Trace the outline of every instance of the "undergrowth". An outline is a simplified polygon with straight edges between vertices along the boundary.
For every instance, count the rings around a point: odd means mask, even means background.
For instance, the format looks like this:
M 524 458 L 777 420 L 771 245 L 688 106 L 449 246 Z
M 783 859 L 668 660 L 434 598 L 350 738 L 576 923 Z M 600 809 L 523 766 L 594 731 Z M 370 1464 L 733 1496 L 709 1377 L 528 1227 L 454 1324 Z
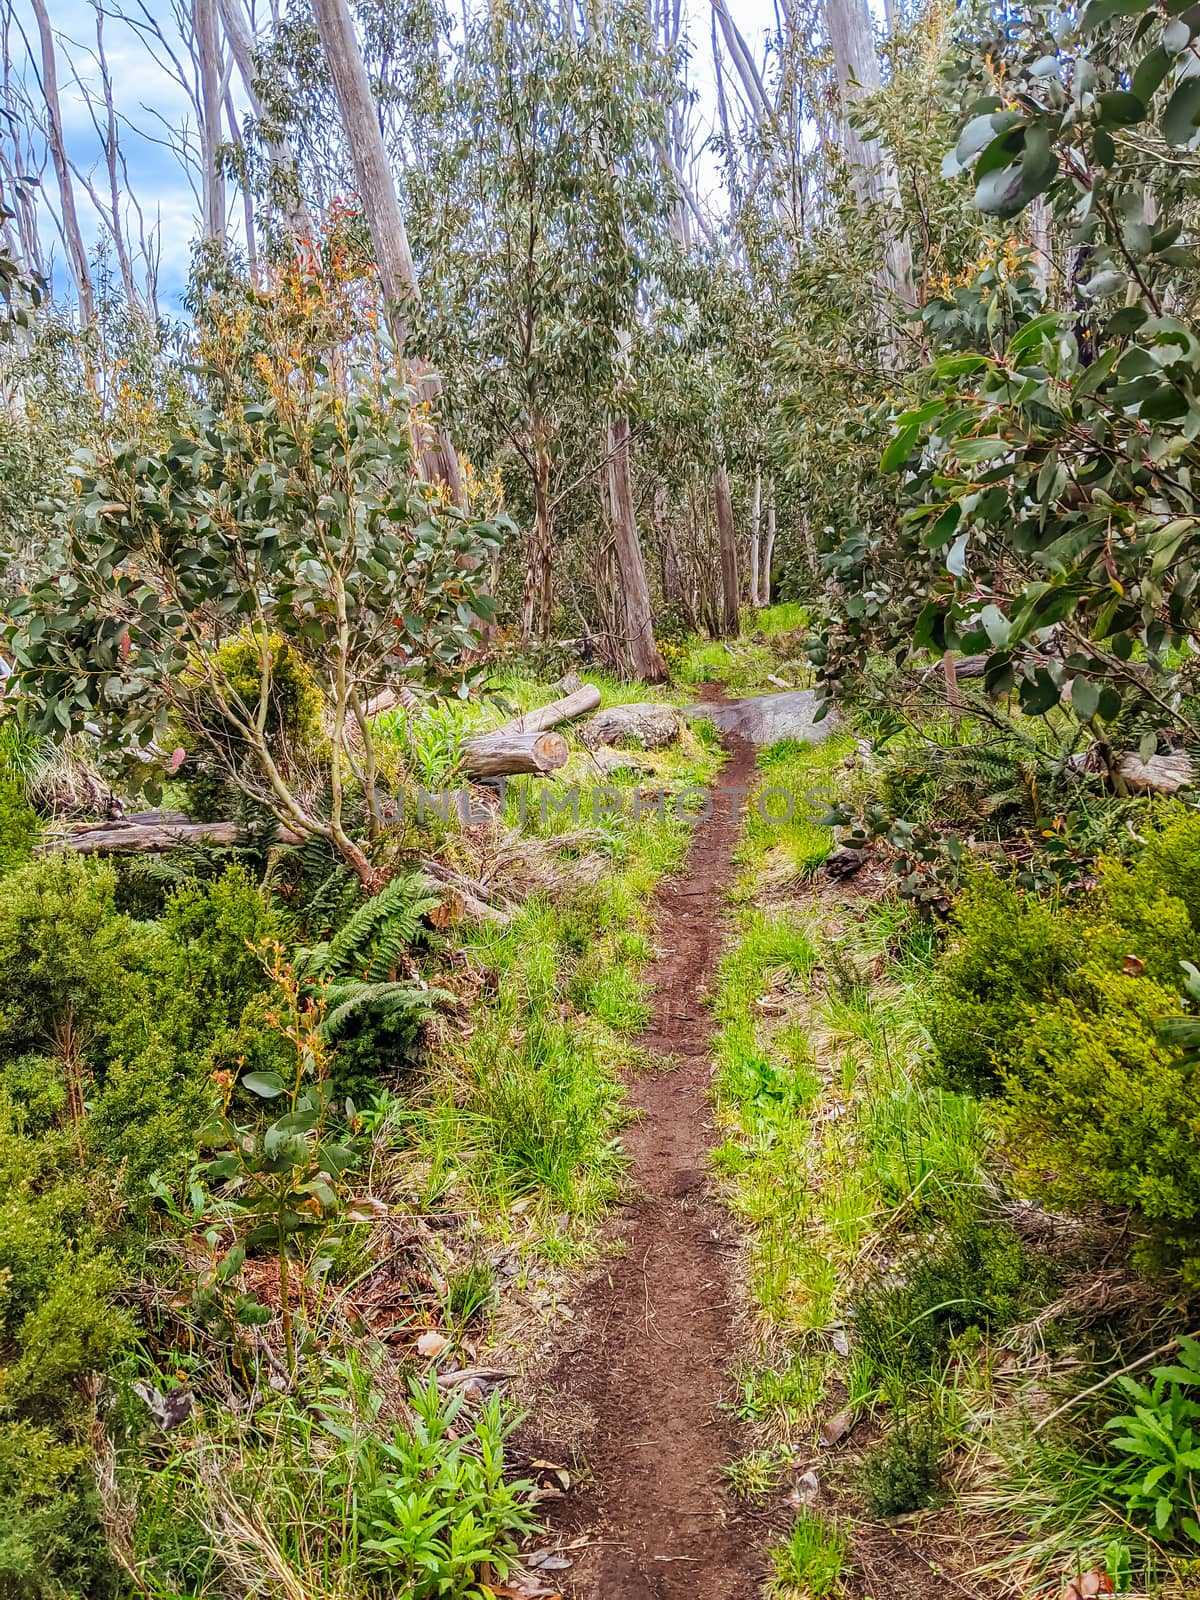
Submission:
M 1044 1112 L 1088 1118 L 1075 1143 L 1085 1165 L 1117 1126 L 1104 1108 L 1088 1110 L 1083 1061 L 1101 1082 L 1091 1037 L 1062 1112 L 1028 1064 L 1035 1049 L 1043 1079 L 1065 1059 L 1031 1009 L 1076 995 L 1079 1038 L 1097 1009 L 1088 972 L 1105 963 L 1129 987 L 1175 969 L 1192 934 L 1190 846 L 1155 833 L 1133 864 L 1102 869 L 1097 914 L 1009 892 L 988 879 L 962 901 L 952 939 L 898 898 L 853 897 L 810 883 L 833 839 L 818 822 L 801 846 L 807 870 L 796 873 L 777 832 L 749 809 L 718 992 L 715 1097 L 722 1138 L 712 1157 L 730 1203 L 746 1225 L 746 1282 L 760 1317 L 760 1348 L 740 1365 L 735 1412 L 754 1425 L 762 1457 L 802 1462 L 833 1418 L 840 1450 L 815 1462 L 829 1499 L 856 1516 L 946 1515 L 947 1559 L 987 1569 L 1022 1593 L 1061 1572 L 1102 1571 L 1125 1592 L 1189 1593 L 1191 1494 L 1195 1373 L 1158 1364 L 1149 1380 L 1112 1375 L 1155 1340 L 1154 1286 L 1134 1287 L 1125 1264 L 1109 1265 L 1122 1239 L 1098 1219 L 1054 1220 L 1018 1193 L 1026 1175 L 998 1161 L 998 1147 L 1039 1126 L 1037 1151 L 1049 1148 Z M 842 772 L 845 741 L 776 748 L 763 758 L 759 785 L 826 783 L 839 791 L 859 780 Z M 811 1576 L 794 1577 L 789 1544 L 776 1550 L 776 1593 L 813 1593 Z M 1143 1085 L 1155 1049 L 1151 1009 L 1133 1017 L 1128 996 L 1121 1017 L 1139 1029 Z M 1175 1108 L 1163 1101 L 1146 1152 L 1167 1141 Z M 1059 1195 L 1076 1192 L 1065 1146 L 1055 1145 Z M 1105 1048 L 1127 1050 L 1116 1021 L 1105 1024 Z M 804 1518 L 791 1542 L 824 1548 Z M 1136 1169 L 1113 1153 L 1112 1173 Z M 994 1099 L 1001 1079 L 1014 1109 Z M 867 1418 L 866 1446 L 853 1441 Z

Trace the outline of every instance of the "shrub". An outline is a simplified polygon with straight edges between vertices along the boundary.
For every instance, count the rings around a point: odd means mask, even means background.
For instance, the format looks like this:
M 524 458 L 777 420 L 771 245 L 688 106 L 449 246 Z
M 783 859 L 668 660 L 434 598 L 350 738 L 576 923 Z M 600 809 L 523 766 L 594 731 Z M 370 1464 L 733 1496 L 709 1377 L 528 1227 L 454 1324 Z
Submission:
M 1083 956 L 1084 945 L 1078 926 L 1056 901 L 1024 896 L 990 874 L 980 873 L 972 879 L 954 907 L 953 934 L 941 958 L 929 1025 L 939 1076 L 952 1088 L 990 1094 L 999 1087 L 998 1065 L 1019 1040 L 1032 1009 L 1061 993 Z
M 114 902 L 115 874 L 109 865 L 64 853 L 27 863 L 0 882 L 0 1042 L 14 1052 L 52 1049 L 57 1057 L 77 1056 L 90 1065 L 101 1059 L 106 1035 L 121 1011 L 124 980 L 136 961 L 139 947 L 127 920 L 116 913 Z
M 859 1482 L 868 1512 L 874 1517 L 891 1517 L 918 1510 L 933 1504 L 941 1492 L 943 1483 L 942 1458 L 946 1443 L 932 1418 L 918 1415 L 902 1417 L 893 1424 L 885 1436 L 867 1451 L 860 1469 Z
M 27 801 L 23 785 L 16 777 L 0 776 L 0 877 L 31 858 L 41 827 L 40 820 Z
M 94 1420 L 89 1384 L 94 1373 L 103 1373 L 130 1333 L 130 1319 L 113 1302 L 120 1269 L 112 1255 L 97 1250 L 98 1241 L 113 1234 L 116 1217 L 109 1189 L 95 1173 L 81 1169 L 74 1131 L 51 1129 L 34 1139 L 21 1129 L 13 1106 L 0 1097 L 0 1504 L 0 1593 L 15 1600 L 56 1600 L 76 1594 L 102 1599 L 123 1592 L 105 1548 L 91 1463 L 82 1442 Z
M 976 1218 L 964 1221 L 935 1248 L 917 1254 L 906 1266 L 903 1282 L 870 1288 L 856 1299 L 855 1324 L 859 1353 L 878 1375 L 896 1374 L 906 1381 L 936 1370 L 955 1338 L 969 1329 L 1003 1328 L 1018 1320 L 1024 1306 L 1031 1304 L 1046 1273 L 1033 1262 L 1018 1235 L 1008 1227 Z
M 1200 1151 L 1195 1138 L 1200 1119 L 1200 1088 L 1193 1065 L 1173 1055 L 1155 1036 L 1156 1022 L 1179 1007 L 1176 993 L 1144 976 L 1135 977 L 1090 966 L 1083 971 L 1080 996 L 1061 1000 L 1033 1020 L 1019 1048 L 1012 1054 L 1005 1075 L 1006 1101 L 1002 1116 L 1006 1146 L 1027 1191 L 1054 1204 L 1079 1209 L 1096 1202 L 1139 1212 L 1154 1233 L 1153 1257 L 1183 1267 L 1190 1282 L 1200 1281 Z
M 252 717 L 262 716 L 264 737 L 271 754 L 290 775 L 321 749 L 323 698 L 312 673 L 286 639 L 275 633 L 267 639 L 270 661 L 267 707 L 261 708 L 261 654 L 258 640 L 247 631 L 218 647 L 214 669 L 224 693 L 234 693 Z M 190 812 L 205 821 L 231 816 L 243 821 L 248 815 L 238 778 L 239 768 L 250 758 L 238 729 L 224 717 L 215 701 L 202 700 L 198 714 L 199 731 L 179 735 L 186 757 L 181 773 Z

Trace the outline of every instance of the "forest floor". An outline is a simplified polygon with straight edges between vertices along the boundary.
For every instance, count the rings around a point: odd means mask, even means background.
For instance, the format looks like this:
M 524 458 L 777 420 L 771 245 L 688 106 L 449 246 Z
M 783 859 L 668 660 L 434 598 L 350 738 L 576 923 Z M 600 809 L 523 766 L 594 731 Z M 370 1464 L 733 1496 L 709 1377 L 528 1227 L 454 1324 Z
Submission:
M 608 1250 L 578 1295 L 568 1343 L 554 1352 L 541 1384 L 554 1398 L 540 1420 L 545 1430 L 555 1414 L 579 1419 L 577 1437 L 541 1440 L 547 1453 L 566 1447 L 587 1463 L 583 1487 L 560 1503 L 553 1523 L 560 1544 L 583 1541 L 572 1572 L 571 1593 L 579 1600 L 673 1600 L 702 1592 L 714 1600 L 747 1600 L 759 1591 L 763 1573 L 755 1520 L 722 1486 L 722 1470 L 737 1451 L 735 1420 L 722 1407 L 737 1351 L 736 1233 L 731 1217 L 711 1191 L 707 1159 L 714 1138 L 709 1043 L 714 1023 L 705 1002 L 721 955 L 726 892 L 734 875 L 739 805 L 755 771 L 755 748 L 737 736 L 725 736 L 730 759 L 722 772 L 710 816 L 697 824 L 684 872 L 660 890 L 656 960 L 648 973 L 654 1015 L 640 1042 L 656 1063 L 629 1084 L 630 1106 L 638 1118 L 624 1137 L 637 1197 L 615 1218 Z

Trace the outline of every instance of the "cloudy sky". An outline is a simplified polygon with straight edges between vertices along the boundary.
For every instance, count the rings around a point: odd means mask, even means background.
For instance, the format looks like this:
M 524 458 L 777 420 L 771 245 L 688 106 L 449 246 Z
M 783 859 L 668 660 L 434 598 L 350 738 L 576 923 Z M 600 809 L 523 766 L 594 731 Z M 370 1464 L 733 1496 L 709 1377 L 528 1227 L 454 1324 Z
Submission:
M 159 61 L 135 27 L 110 17 L 105 24 L 105 43 L 118 113 L 123 123 L 121 139 L 131 189 L 136 195 L 149 225 L 156 225 L 161 254 L 160 297 L 164 312 L 177 312 L 197 226 L 198 205 L 185 165 L 170 145 L 182 136 L 195 149 L 194 119 L 188 94 L 176 78 L 161 46 L 155 46 Z M 83 173 L 92 174 L 101 189 L 106 183 L 100 142 L 79 83 L 95 86 L 99 80 L 95 49 L 95 13 L 89 0 L 48 0 L 50 17 L 61 48 L 59 72 L 65 132 L 72 159 Z M 716 116 L 709 32 L 709 0 L 688 0 L 693 41 L 691 76 L 699 98 L 698 115 L 703 127 Z M 174 21 L 172 0 L 109 0 L 109 8 L 140 19 L 150 16 L 160 24 L 185 75 L 192 69 Z M 763 32 L 774 23 L 774 0 L 730 0 L 730 12 L 761 60 Z M 37 32 L 27 0 L 16 0 L 16 17 L 21 31 L 36 51 Z M 77 197 L 89 243 L 99 237 L 99 221 L 84 192 Z M 10 43 L 15 65 L 20 66 L 26 45 L 18 31 Z M 44 173 L 50 199 L 58 206 L 52 170 Z M 37 77 L 26 69 L 32 95 L 37 96 Z M 46 242 L 57 241 L 52 223 L 44 231 Z M 56 269 L 61 270 L 61 245 L 54 251 Z M 136 221 L 129 230 L 136 237 Z

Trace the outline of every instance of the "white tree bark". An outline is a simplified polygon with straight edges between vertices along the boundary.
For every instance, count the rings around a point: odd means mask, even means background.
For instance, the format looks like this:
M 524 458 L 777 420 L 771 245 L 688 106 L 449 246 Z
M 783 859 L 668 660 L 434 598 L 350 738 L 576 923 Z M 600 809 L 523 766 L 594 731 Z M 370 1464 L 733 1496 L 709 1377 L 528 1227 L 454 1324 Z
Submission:
M 669 673 L 655 641 L 648 585 L 638 529 L 630 473 L 630 434 L 628 418 L 613 418 L 609 424 L 607 473 L 611 516 L 623 608 L 625 646 L 630 666 L 639 677 L 652 682 L 664 681 Z
M 47 140 L 60 194 L 60 223 L 69 267 L 79 304 L 81 321 L 86 325 L 94 319 L 95 305 L 86 252 L 76 206 L 72 176 L 64 138 L 55 44 L 45 0 L 31 0 L 39 35 L 41 58 L 41 81 L 47 116 Z
M 717 470 L 714 481 L 714 492 L 721 574 L 722 631 L 725 636 L 736 637 L 739 630 L 739 601 L 735 529 L 730 484 L 726 467 L 723 463 Z
M 756 464 L 755 470 L 751 525 L 749 601 L 752 606 L 757 607 L 760 602 L 760 566 L 762 507 L 762 483 L 761 466 Z
M 841 124 L 845 153 L 854 178 L 855 191 L 861 209 L 878 207 L 895 219 L 886 225 L 886 285 L 905 308 L 916 304 L 911 247 L 902 227 L 900 187 L 895 163 L 890 153 L 876 139 L 866 138 L 852 125 L 851 114 L 857 101 L 881 88 L 881 76 L 867 0 L 823 0 L 826 23 L 832 47 L 842 106 Z
M 415 267 L 365 66 L 346 0 L 313 0 L 313 13 L 334 86 L 358 191 L 373 243 L 378 273 L 395 341 L 401 352 L 408 339 L 408 309 L 417 302 L 418 288 Z M 461 502 L 462 486 L 457 457 L 448 436 L 438 427 L 427 447 L 420 450 L 425 476 L 444 480 L 455 500 Z M 419 397 L 436 405 L 442 389 L 436 375 L 426 370 L 417 372 Z
M 222 142 L 223 56 L 217 22 L 216 0 L 192 0 L 192 21 L 200 74 L 202 172 L 201 176 L 202 222 L 205 238 L 223 243 L 226 237 L 226 197 L 225 178 L 220 164 L 219 153 Z
M 243 0 L 218 0 L 222 25 L 254 116 L 261 122 L 265 120 L 262 102 L 258 92 L 254 59 L 255 43 L 243 5 Z M 293 150 L 285 136 L 265 140 L 268 154 L 284 185 L 283 219 L 288 235 L 295 241 L 311 242 L 314 231 L 311 215 L 301 195 L 297 166 Z
M 767 608 L 771 603 L 771 580 L 773 553 L 776 535 L 776 506 L 773 482 L 769 487 L 767 511 L 767 525 L 766 540 L 761 572 L 760 605 Z

